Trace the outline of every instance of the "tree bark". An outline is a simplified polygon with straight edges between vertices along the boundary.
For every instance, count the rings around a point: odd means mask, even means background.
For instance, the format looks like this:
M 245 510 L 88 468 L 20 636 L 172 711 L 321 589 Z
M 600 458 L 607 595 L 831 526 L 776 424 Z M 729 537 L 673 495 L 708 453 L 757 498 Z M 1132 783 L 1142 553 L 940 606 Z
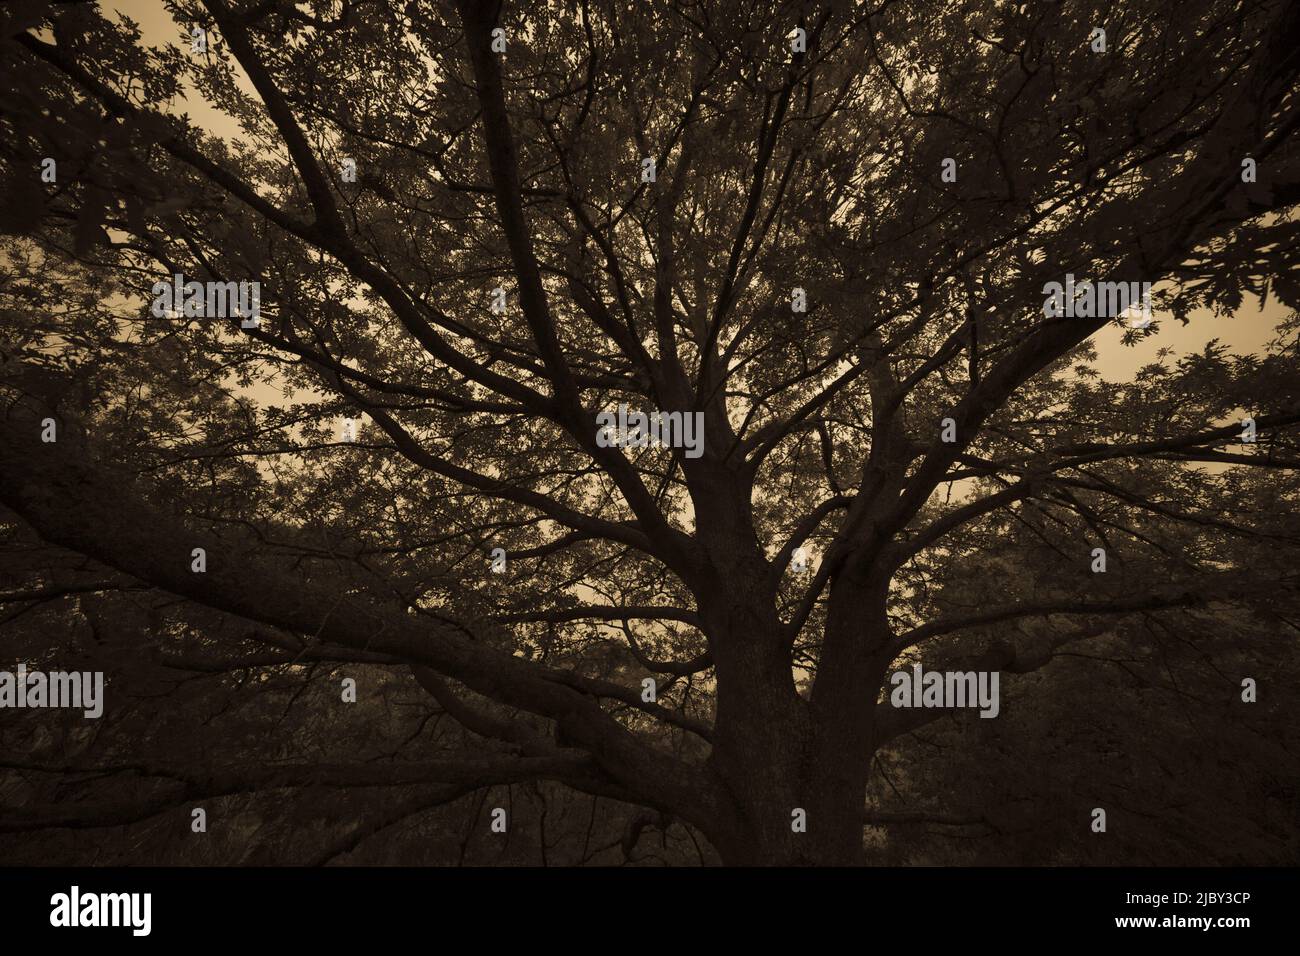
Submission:
M 717 599 L 705 603 L 704 620 L 714 638 L 718 702 L 713 749 L 709 764 L 730 814 L 708 833 L 727 865 L 858 865 L 865 862 L 862 843 L 862 815 L 869 755 L 870 719 L 876 696 L 872 687 L 858 686 L 850 708 L 829 717 L 798 693 L 791 664 L 788 633 L 777 618 L 770 601 L 761 604 L 747 587 L 737 587 L 734 580 Z

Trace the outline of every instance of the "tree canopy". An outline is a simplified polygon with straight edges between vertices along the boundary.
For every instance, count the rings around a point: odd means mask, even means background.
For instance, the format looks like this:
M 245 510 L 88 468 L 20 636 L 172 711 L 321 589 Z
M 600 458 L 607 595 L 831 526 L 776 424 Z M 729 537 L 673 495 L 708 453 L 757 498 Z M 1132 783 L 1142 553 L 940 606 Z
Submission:
M 23 0 L 0 9 L 4 32 L 1 501 L 7 509 L 0 633 L 28 661 L 85 659 L 109 674 L 104 724 L 26 715 L 6 784 L 23 802 L 0 832 L 125 826 L 231 795 L 289 791 L 303 833 L 319 826 L 323 800 L 357 825 L 320 840 L 320 863 L 426 808 L 467 800 L 518 788 L 537 799 L 542 857 L 548 805 L 567 821 L 562 863 L 625 854 L 657 828 L 667 862 L 848 863 L 934 853 L 935 832 L 972 831 L 1019 860 L 1109 859 L 1087 828 L 1094 806 L 1131 821 L 1123 855 L 1160 862 L 1134 828 L 1195 826 L 1199 851 L 1219 859 L 1270 860 L 1269 830 L 1295 835 L 1296 737 L 1282 716 L 1295 688 L 1300 397 L 1296 8 L 1280 0 L 845 3 L 166 0 L 161 38 L 146 37 L 138 10 Z M 1268 353 L 1239 353 L 1219 340 L 1114 381 L 1091 340 L 1116 325 L 1129 346 L 1254 309 L 1262 301 L 1281 318 Z M 1000 719 L 891 704 L 889 675 L 914 663 L 1002 675 Z M 256 317 L 157 306 L 159 285 L 178 276 L 202 283 L 259 283 Z M 701 447 L 611 442 L 598 417 L 620 407 L 701 422 Z M 1146 284 L 1153 317 L 1047 304 L 1065 282 Z M 1208 760 L 1197 740 L 1237 750 L 1258 795 L 1216 784 L 1206 803 L 1178 810 Z M 1178 750 L 1159 768 L 1131 724 L 1146 714 Z M 1110 752 L 1129 754 L 1104 787 L 1080 783 Z M 1251 817 L 1224 838 L 1205 822 L 1217 806 Z M 603 835 L 580 846 L 587 807 Z M 1259 703 L 1242 702 L 1244 678 L 1259 682 Z

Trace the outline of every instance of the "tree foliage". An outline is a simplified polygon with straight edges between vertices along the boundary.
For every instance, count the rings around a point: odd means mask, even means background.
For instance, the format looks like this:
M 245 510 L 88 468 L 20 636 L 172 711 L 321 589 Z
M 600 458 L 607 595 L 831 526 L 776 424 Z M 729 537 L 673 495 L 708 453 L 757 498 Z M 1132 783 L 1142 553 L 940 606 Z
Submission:
M 1276 860 L 1262 831 L 1297 825 L 1269 801 L 1295 799 L 1294 735 L 1276 733 L 1296 665 L 1297 264 L 1297 7 L 1280 1 L 700 3 L 169 0 L 166 43 L 119 11 L 26 0 L 5 6 L 2 494 L 8 520 L 4 629 L 32 660 L 88 656 L 108 671 L 111 715 L 100 727 L 23 732 L 9 785 L 22 804 L 7 831 L 136 825 L 197 803 L 288 792 L 277 839 L 318 830 L 321 862 L 415 818 L 454 842 L 456 810 L 482 830 L 484 794 L 530 793 L 529 862 L 562 826 L 560 863 L 622 858 L 761 863 L 960 858 L 951 834 L 978 828 L 981 859 L 1169 861 L 1183 819 L 1196 827 L 1195 851 L 1222 860 Z M 1088 340 L 1126 317 L 1046 315 L 1046 282 L 1152 282 L 1158 321 L 1124 332 L 1129 344 L 1271 300 L 1290 313 L 1267 355 L 1236 355 L 1218 342 L 1111 382 Z M 913 661 L 1002 672 L 1008 720 L 955 722 L 888 704 L 888 673 Z M 260 323 L 154 311 L 152 285 L 177 273 L 202 281 L 259 281 Z M 595 416 L 617 405 L 702 416 L 705 450 L 607 447 Z M 1208 773 L 1192 739 L 1243 748 L 1209 795 L 1186 796 L 1190 777 Z M 1088 811 L 1111 801 L 1129 834 L 1104 846 L 1088 839 Z M 1250 817 L 1226 837 L 1206 821 L 1221 806 Z M 1154 721 L 1171 751 L 1143 745 L 1135 720 Z M 336 704 L 343 675 L 365 688 L 357 705 Z M 1260 704 L 1240 703 L 1241 678 L 1260 680 Z

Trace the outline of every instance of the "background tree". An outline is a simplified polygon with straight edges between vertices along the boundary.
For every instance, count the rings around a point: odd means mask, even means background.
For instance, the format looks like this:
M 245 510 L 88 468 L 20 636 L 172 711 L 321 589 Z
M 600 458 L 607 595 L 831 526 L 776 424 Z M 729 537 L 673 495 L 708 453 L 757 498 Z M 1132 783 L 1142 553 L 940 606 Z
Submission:
M 1043 284 L 1066 277 L 1153 282 L 1165 321 L 1236 312 L 1250 296 L 1297 307 L 1296 7 L 1280 2 L 743 4 L 264 2 L 169 3 L 171 43 L 151 46 L 132 19 L 93 7 L 31 0 L 4 7 L 5 351 L 0 496 L 15 517 L 7 601 L 19 616 L 54 601 L 55 621 L 117 620 L 122 634 L 220 679 L 223 700 L 258 697 L 240 734 L 136 764 L 125 725 L 77 744 L 34 741 L 10 766 L 26 781 L 68 780 L 76 796 L 47 807 L 31 794 L 5 830 L 126 824 L 208 796 L 323 786 L 373 825 L 469 794 L 536 781 L 599 800 L 622 849 L 659 827 L 673 855 L 738 863 L 852 863 L 877 855 L 863 825 L 891 822 L 876 779 L 940 712 L 893 709 L 881 692 L 900 660 L 1001 670 L 1009 700 L 1030 700 L 1043 666 L 1066 653 L 1124 659 L 1190 627 L 1218 630 L 1224 680 L 1207 684 L 1206 707 L 1239 702 L 1240 668 L 1282 627 L 1287 661 L 1257 677 L 1280 698 L 1295 651 L 1297 353 L 1293 320 L 1267 357 L 1235 357 L 1219 346 L 1106 385 L 1087 340 L 1116 319 L 1045 316 Z M 462 731 L 437 735 L 373 709 L 353 717 L 390 735 L 388 746 L 320 732 L 302 750 L 267 728 L 268 701 L 298 680 L 308 713 L 340 722 L 317 670 L 413 694 Z M 602 447 L 595 415 L 618 404 L 704 416 L 704 452 Z M 176 272 L 205 281 L 260 281 L 261 321 L 152 313 L 151 284 Z M 1048 707 L 993 742 L 1050 761 Z M 1072 671 L 1057 682 L 1077 705 L 1136 700 Z M 927 809 L 897 823 L 953 810 L 919 775 L 909 783 Z M 1090 793 L 1057 808 L 1086 829 Z M 48 648 L 69 648 L 71 628 L 38 628 Z M 200 708 L 208 693 L 178 687 L 164 699 Z M 790 569 L 798 547 L 815 555 L 808 572 Z M 339 440 L 345 416 L 361 422 L 356 441 Z M 1093 548 L 1107 551 L 1107 573 L 1092 573 Z M 1259 440 L 1238 442 L 1248 414 Z

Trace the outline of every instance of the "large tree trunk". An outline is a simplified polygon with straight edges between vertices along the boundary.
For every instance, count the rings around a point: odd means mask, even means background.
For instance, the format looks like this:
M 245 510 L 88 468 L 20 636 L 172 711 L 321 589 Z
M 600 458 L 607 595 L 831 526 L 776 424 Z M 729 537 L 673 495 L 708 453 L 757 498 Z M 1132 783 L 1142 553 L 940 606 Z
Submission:
M 864 863 L 862 818 L 868 761 L 863 754 L 847 752 L 822 739 L 812 724 L 808 704 L 796 696 L 767 694 L 755 697 L 744 715 L 731 714 L 726 721 L 727 731 L 716 739 L 711 765 L 734 811 L 711 836 L 727 865 L 856 865 Z
M 774 615 L 769 618 L 743 599 L 743 592 L 733 590 L 713 613 L 727 615 L 714 625 L 725 630 L 723 638 L 714 641 L 718 686 L 718 708 L 710 766 L 732 811 L 708 833 L 727 865 L 853 865 L 863 863 L 862 814 L 869 755 L 860 742 L 855 713 L 845 721 L 818 721 L 814 707 L 796 692 L 788 650 Z
M 799 696 L 791 659 L 792 636 L 778 617 L 772 569 L 754 534 L 749 485 L 723 470 L 710 471 L 707 463 L 697 467 L 698 529 L 709 559 L 697 582 L 696 598 L 713 653 L 717 693 L 713 746 L 709 764 L 725 811 L 707 833 L 727 865 L 851 865 L 863 863 L 862 818 L 871 746 L 871 723 L 880 673 L 875 663 L 864 658 L 863 614 L 873 602 L 883 610 L 883 592 L 868 568 L 840 587 L 840 605 L 830 619 L 843 623 L 827 630 L 823 654 L 834 657 L 843 679 L 820 678 L 812 701 Z

